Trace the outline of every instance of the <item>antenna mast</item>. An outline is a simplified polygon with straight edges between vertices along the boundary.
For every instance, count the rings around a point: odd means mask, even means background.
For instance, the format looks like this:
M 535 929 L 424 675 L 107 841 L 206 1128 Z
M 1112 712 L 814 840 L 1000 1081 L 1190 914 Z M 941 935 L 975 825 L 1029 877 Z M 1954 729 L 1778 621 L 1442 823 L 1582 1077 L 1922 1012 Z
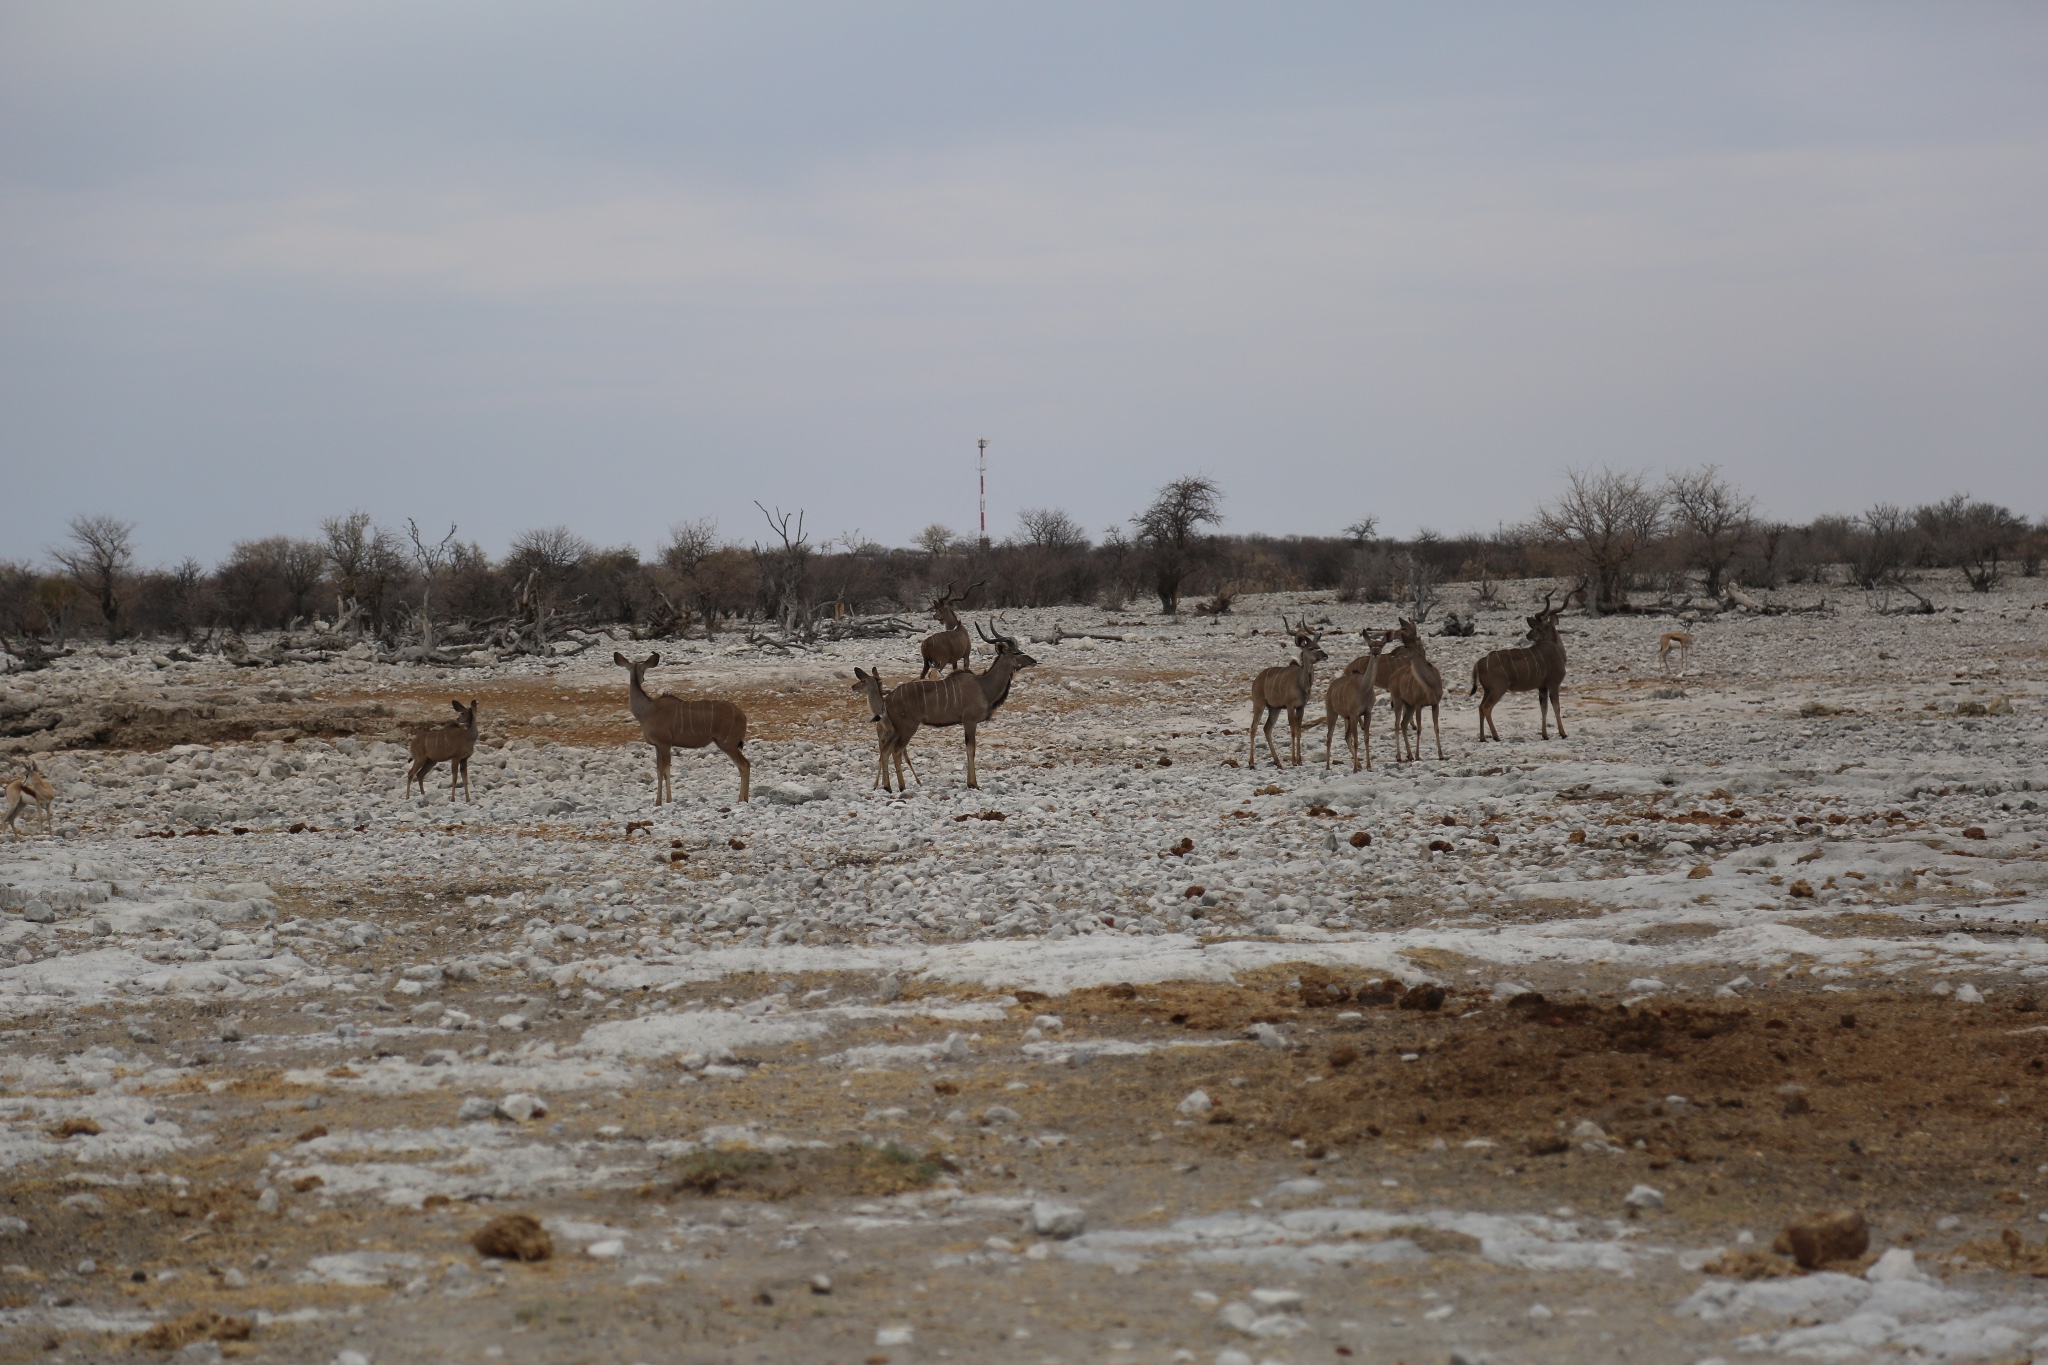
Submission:
M 980 527 L 979 544 L 981 549 L 985 551 L 990 547 L 986 519 L 986 451 L 990 441 L 986 438 L 982 438 L 978 440 L 979 507 Z

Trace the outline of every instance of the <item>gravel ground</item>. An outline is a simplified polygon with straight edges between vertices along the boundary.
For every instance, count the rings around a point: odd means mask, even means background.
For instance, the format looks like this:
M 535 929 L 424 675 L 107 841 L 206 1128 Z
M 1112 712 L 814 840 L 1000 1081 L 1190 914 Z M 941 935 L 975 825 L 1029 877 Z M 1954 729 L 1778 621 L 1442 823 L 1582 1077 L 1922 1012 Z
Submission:
M 1286 657 L 1279 612 L 1326 617 L 1333 664 L 1392 611 L 1291 594 L 1184 621 L 1074 609 L 1008 615 L 1037 662 L 980 737 L 981 789 L 967 790 L 957 731 L 921 733 L 911 796 L 874 791 L 874 734 L 852 668 L 911 677 L 914 638 L 778 655 L 735 641 L 662 642 L 650 687 L 733 696 L 749 713 L 753 801 L 716 750 L 677 753 L 674 804 L 659 807 L 608 640 L 568 658 L 428 671 L 348 657 L 258 669 L 115 647 L 0 681 L 0 746 L 37 756 L 59 789 L 54 828 L 0 848 L 0 1172 L 0 1357 L 331 1360 L 1310 1361 L 1699 1361 L 1748 1353 L 1821 1360 L 2048 1360 L 2048 1142 L 2043 729 L 2048 590 L 2023 579 L 1989 595 L 1934 592 L 1935 614 L 1893 617 L 1859 596 L 1810 613 L 1701 620 L 1682 676 L 1655 663 L 1664 618 L 1564 618 L 1566 738 L 1538 739 L 1533 695 L 1501 703 L 1502 745 L 1477 743 L 1470 664 L 1513 640 L 1545 584 L 1509 584 L 1472 639 L 1424 637 L 1448 684 L 1442 760 L 1396 764 L 1382 706 L 1369 773 L 1325 766 L 1319 726 L 1300 769 L 1248 764 L 1249 677 Z M 453 697 L 482 701 L 472 801 L 401 797 L 407 726 L 441 722 Z M 1807 1275 L 1761 1253 L 1786 1222 L 1837 1207 L 1866 1215 L 1869 1252 Z M 510 1211 L 541 1220 L 554 1255 L 529 1264 L 478 1256 L 471 1235 Z

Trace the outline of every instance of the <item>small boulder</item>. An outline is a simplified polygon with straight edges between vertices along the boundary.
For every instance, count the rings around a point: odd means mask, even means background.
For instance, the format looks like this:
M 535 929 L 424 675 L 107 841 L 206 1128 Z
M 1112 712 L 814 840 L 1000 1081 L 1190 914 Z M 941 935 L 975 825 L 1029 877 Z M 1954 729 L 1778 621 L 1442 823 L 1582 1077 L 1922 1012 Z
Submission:
M 1637 1211 L 1659 1211 L 1665 1207 L 1665 1200 L 1662 1191 L 1645 1184 L 1637 1184 L 1624 1198 L 1623 1202 L 1626 1208 Z
M 546 1104 L 539 1096 L 522 1093 L 515 1093 L 503 1097 L 494 1105 L 497 1116 L 516 1122 L 525 1122 L 544 1117 L 548 1111 Z
M 1026 1220 L 1028 1230 L 1038 1236 L 1065 1239 L 1075 1237 L 1086 1229 L 1086 1213 L 1077 1206 L 1049 1200 L 1037 1200 L 1030 1205 Z

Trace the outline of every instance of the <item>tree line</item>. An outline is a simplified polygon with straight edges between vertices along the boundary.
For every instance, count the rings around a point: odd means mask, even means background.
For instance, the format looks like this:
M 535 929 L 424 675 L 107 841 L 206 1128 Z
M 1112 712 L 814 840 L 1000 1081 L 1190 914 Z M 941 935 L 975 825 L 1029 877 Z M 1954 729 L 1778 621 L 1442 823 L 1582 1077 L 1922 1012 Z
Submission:
M 919 612 L 944 584 L 980 583 L 969 610 L 1085 604 L 1117 612 L 1141 603 L 1164 612 L 1225 612 L 1239 593 L 1327 589 L 1344 600 L 1399 603 L 1426 620 L 1445 585 L 1537 576 L 1571 578 L 1595 612 L 1629 611 L 1648 592 L 1664 603 L 1828 581 L 1869 590 L 1900 587 L 1926 569 L 1958 570 L 1974 590 L 1988 592 L 2006 573 L 2039 574 L 2048 525 L 1962 493 L 1914 508 L 1888 504 L 1796 525 L 1761 516 L 1753 499 L 1711 466 L 1664 477 L 1604 468 L 1569 471 L 1563 492 L 1526 522 L 1483 533 L 1381 537 L 1371 516 L 1328 536 L 1274 536 L 1228 530 L 1221 485 L 1200 475 L 1170 481 L 1136 514 L 1092 536 L 1062 508 L 1024 509 L 1010 537 L 981 543 L 935 523 L 904 548 L 851 536 L 816 540 L 803 511 L 761 506 L 762 535 L 727 537 L 711 519 L 679 523 L 651 559 L 632 546 L 600 547 L 562 525 L 523 531 L 498 560 L 458 534 L 382 525 L 360 510 L 324 519 L 313 536 L 246 539 L 211 569 L 194 559 L 154 569 L 136 564 L 133 524 L 105 515 L 79 515 L 43 561 L 0 560 L 0 635 L 59 644 L 84 633 L 209 641 L 244 633 L 307 629 L 409 649 L 420 660 L 459 643 L 545 651 L 551 631 L 597 626 L 657 638 L 744 628 L 808 638 L 844 619 Z

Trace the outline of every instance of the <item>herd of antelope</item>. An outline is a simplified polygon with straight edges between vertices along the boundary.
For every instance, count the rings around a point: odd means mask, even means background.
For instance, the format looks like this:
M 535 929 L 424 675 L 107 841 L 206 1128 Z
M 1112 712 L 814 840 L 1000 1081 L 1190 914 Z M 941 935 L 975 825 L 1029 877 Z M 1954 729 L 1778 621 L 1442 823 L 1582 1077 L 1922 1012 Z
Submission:
M 1394 723 L 1396 762 L 1416 761 L 1420 755 L 1423 711 L 1428 710 L 1437 757 L 1444 758 L 1439 717 L 1445 683 L 1414 621 L 1402 617 L 1394 630 L 1360 632 L 1367 651 L 1346 664 L 1324 689 L 1324 715 L 1304 723 L 1318 664 L 1328 659 L 1322 632 L 1281 619 L 1296 651 L 1295 662 L 1264 669 L 1253 679 L 1249 763 L 1256 768 L 1261 724 L 1273 766 L 1284 766 L 1272 734 L 1280 715 L 1288 717 L 1291 763 L 1301 766 L 1303 730 L 1324 727 L 1326 769 L 1332 765 L 1336 725 L 1342 720 L 1353 771 L 1372 770 L 1371 723 L 1377 693 L 1385 692 Z M 985 671 L 972 671 L 972 641 L 956 610 L 980 583 L 956 597 L 950 583 L 929 608 L 944 629 L 922 639 L 920 675 L 889 689 L 878 672 L 856 668 L 854 691 L 865 698 L 877 735 L 876 788 L 905 791 L 910 743 L 921 728 L 961 727 L 966 753 L 966 786 L 978 789 L 976 728 L 989 721 L 1006 701 L 1017 673 L 1037 664 L 1016 639 L 994 625 L 974 630 L 995 652 Z M 649 694 L 644 675 L 662 662 L 657 652 L 636 660 L 615 651 L 612 661 L 628 671 L 628 709 L 656 755 L 656 805 L 672 801 L 671 750 L 716 746 L 739 772 L 739 801 L 749 799 L 751 765 L 743 750 L 748 724 L 743 708 L 724 698 Z M 1487 653 L 1472 666 L 1469 695 L 1479 695 L 1479 739 L 1500 741 L 1494 708 L 1508 692 L 1537 692 L 1541 737 L 1548 739 L 1551 718 L 1566 738 L 1558 697 L 1568 661 L 1556 626 L 1565 604 L 1552 605 L 1547 592 L 1542 609 L 1527 618 L 1526 644 Z M 443 761 L 450 765 L 450 801 L 469 798 L 468 765 L 478 739 L 478 701 L 452 701 L 459 720 L 419 732 L 411 740 L 405 793 L 425 792 L 426 777 Z M 33 760 L 24 776 L 6 783 L 4 820 L 17 839 L 16 818 L 34 803 L 48 830 L 55 791 Z M 1681 631 L 1660 638 L 1657 658 L 1668 673 L 1674 653 L 1683 667 L 1693 639 Z

